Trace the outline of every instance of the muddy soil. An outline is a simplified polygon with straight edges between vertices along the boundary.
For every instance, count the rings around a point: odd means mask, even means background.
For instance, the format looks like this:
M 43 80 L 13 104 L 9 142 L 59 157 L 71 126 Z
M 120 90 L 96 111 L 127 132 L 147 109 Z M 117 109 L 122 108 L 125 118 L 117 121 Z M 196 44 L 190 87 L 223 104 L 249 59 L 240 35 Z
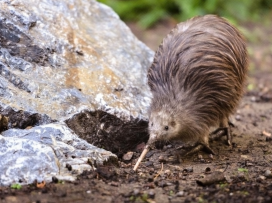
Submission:
M 22 186 L 21 190 L 8 187 L 0 187 L 0 202 L 18 202 L 22 203 L 33 202 L 41 203 L 52 202 L 128 202 L 148 202 L 152 203 L 181 202 L 272 202 L 272 103 L 272 73 L 271 68 L 272 64 L 271 33 L 270 28 L 250 25 L 247 29 L 249 33 L 254 33 L 255 28 L 265 39 L 261 35 L 257 42 L 249 42 L 249 47 L 251 60 L 250 73 L 246 93 L 236 113 L 231 119 L 234 125 L 233 130 L 233 146 L 227 146 L 225 136 L 211 142 L 211 146 L 217 155 L 211 155 L 203 151 L 190 157 L 179 156 L 188 149 L 181 143 L 167 143 L 160 148 L 151 150 L 141 164 L 137 172 L 131 170 L 140 154 L 144 143 L 136 149 L 131 149 L 133 156 L 128 162 L 120 158 L 118 166 L 110 166 L 98 167 L 96 172 L 86 172 L 79 176 L 75 182 L 63 182 L 55 179 L 44 186 L 35 184 Z M 129 24 L 135 34 L 151 48 L 155 50 L 162 38 L 175 24 L 170 22 L 159 25 L 147 31 L 140 30 L 135 24 Z

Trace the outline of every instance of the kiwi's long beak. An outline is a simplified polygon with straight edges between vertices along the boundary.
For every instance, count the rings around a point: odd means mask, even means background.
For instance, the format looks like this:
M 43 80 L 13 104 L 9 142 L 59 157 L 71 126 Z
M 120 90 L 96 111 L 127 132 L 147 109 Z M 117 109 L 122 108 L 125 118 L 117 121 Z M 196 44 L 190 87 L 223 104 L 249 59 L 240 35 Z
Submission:
M 153 144 L 156 139 L 156 135 L 155 137 L 153 134 L 151 134 L 147 143 L 139 158 L 136 163 L 133 169 L 135 171 L 136 171 L 139 165 L 144 158 L 147 153 L 150 149 L 151 145 Z
M 150 149 L 150 145 L 147 144 L 141 154 L 134 167 L 133 170 L 136 171 L 139 165 L 144 158 L 147 153 Z

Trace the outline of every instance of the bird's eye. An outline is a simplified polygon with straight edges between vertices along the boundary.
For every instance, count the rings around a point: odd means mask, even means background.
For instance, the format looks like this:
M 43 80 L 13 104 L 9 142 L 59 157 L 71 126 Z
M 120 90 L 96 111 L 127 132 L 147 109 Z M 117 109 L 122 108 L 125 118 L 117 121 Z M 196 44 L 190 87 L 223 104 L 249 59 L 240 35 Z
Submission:
M 170 128 L 167 126 L 164 127 L 166 131 L 167 130 Z
M 151 126 L 153 126 L 153 123 L 151 123 Z

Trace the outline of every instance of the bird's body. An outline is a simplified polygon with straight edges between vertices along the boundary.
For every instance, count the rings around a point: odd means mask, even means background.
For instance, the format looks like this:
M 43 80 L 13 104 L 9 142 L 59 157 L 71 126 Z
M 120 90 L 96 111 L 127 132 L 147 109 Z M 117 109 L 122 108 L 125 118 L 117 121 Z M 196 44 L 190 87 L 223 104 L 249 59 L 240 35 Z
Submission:
M 150 108 L 149 123 L 149 132 L 150 134 L 149 143 L 159 140 L 169 140 L 178 139 L 189 142 L 200 143 L 209 146 L 208 139 L 211 127 L 228 127 L 228 122 L 229 116 L 235 112 L 243 93 L 247 70 L 247 54 L 245 42 L 238 30 L 228 23 L 225 19 L 212 15 L 200 16 L 179 24 L 164 38 L 155 55 L 153 63 L 149 69 L 148 74 L 148 82 L 153 96 Z

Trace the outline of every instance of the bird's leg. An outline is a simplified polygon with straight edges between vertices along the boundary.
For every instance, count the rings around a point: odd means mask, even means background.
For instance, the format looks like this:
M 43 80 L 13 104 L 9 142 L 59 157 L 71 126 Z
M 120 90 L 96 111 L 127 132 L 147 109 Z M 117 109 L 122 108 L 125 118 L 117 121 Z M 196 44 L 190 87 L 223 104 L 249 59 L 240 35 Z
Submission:
M 233 123 L 231 123 L 231 122 L 227 120 L 227 121 L 224 122 L 224 121 L 220 123 L 220 127 L 215 130 L 215 131 L 211 133 L 211 135 L 215 135 L 210 139 L 215 139 L 222 136 L 226 135 L 227 137 L 227 141 L 228 145 L 232 146 L 232 138 L 231 127 L 234 127 Z
M 202 150 L 203 149 L 209 153 L 215 155 L 214 151 L 213 151 L 209 145 L 204 143 L 198 143 L 194 148 L 187 152 L 184 156 L 190 156 Z

